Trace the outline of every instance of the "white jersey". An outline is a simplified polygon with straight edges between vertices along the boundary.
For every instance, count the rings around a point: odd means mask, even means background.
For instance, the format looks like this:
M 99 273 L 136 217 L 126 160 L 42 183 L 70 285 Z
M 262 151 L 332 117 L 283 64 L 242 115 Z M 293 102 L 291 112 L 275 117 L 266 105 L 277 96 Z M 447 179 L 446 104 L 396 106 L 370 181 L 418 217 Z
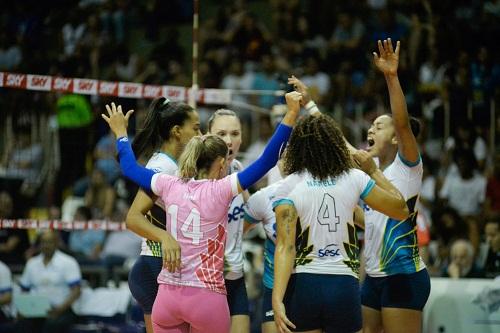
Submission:
M 385 176 L 402 194 L 410 211 L 409 219 L 402 221 L 398 221 L 370 208 L 365 204 L 363 208 L 365 216 L 365 245 L 364 254 L 366 258 L 366 271 L 371 276 L 378 277 L 396 274 L 405 274 L 417 272 L 425 268 L 423 260 L 419 256 L 416 232 L 416 222 L 417 214 L 415 208 L 422 183 L 423 169 L 421 159 L 416 163 L 405 162 L 398 153 L 394 161 L 383 172 Z
M 226 244 L 225 248 L 224 275 L 225 279 L 231 280 L 235 280 L 243 277 L 243 251 L 242 247 L 243 225 L 245 210 L 245 204 L 243 194 L 240 194 L 234 197 L 229 208 L 228 215 L 228 222 Z M 229 173 L 231 174 L 243 170 L 243 166 L 238 160 L 233 160 L 230 167 Z
M 283 204 L 292 204 L 296 208 L 299 219 L 297 223 L 296 244 L 295 273 L 302 273 L 348 275 L 358 278 L 359 266 L 359 250 L 353 218 L 354 210 L 359 201 L 368 195 L 376 183 L 365 173 L 356 169 L 351 169 L 336 178 L 321 181 L 313 178 L 308 172 L 296 173 L 288 176 L 276 191 L 273 207 Z
M 176 175 L 178 170 L 178 165 L 174 158 L 167 154 L 162 152 L 156 152 L 149 160 L 145 167 L 159 173 L 165 173 L 171 175 Z M 159 197 L 156 201 L 154 206 L 148 214 L 147 218 L 151 223 L 165 230 L 165 209 L 163 201 Z M 160 257 L 162 256 L 160 243 L 142 237 L 141 250 L 140 256 L 141 255 Z

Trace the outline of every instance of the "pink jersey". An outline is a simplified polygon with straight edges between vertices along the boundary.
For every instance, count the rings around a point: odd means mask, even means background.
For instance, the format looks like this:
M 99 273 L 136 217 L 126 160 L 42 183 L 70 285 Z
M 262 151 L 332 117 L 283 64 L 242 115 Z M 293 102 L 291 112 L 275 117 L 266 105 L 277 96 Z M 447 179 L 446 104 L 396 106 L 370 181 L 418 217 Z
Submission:
M 219 180 L 191 180 L 187 181 L 165 174 L 157 174 L 152 177 L 151 187 L 153 192 L 159 196 L 165 204 L 167 230 L 178 242 L 181 249 L 182 268 L 180 272 L 171 273 L 163 268 L 158 277 L 158 284 L 168 284 L 206 288 L 219 293 L 226 293 L 223 274 L 224 264 L 224 257 L 227 223 L 227 212 L 232 198 L 238 194 L 238 182 L 236 173 Z

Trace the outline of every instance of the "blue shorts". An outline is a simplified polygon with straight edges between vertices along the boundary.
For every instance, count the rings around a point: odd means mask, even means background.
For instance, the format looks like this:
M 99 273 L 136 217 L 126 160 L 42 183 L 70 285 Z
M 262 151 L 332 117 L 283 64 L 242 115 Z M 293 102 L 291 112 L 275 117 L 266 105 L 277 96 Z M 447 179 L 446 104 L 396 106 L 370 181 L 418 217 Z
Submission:
M 288 318 L 296 325 L 296 332 L 321 329 L 325 332 L 341 332 L 346 333 L 359 331 L 362 327 L 361 307 L 359 281 L 354 277 L 346 275 L 297 273 L 292 275 L 285 294 L 284 302 Z
M 239 315 L 249 315 L 249 305 L 247 293 L 245 283 L 244 277 L 234 280 L 225 280 L 225 282 L 227 293 L 227 299 L 230 312 L 230 316 Z
M 270 289 L 265 286 L 263 286 L 263 293 L 262 314 L 262 321 L 265 322 L 270 322 L 274 321 L 274 315 L 272 305 L 272 289 Z
M 383 308 L 397 308 L 412 309 L 421 311 L 426 303 L 430 293 L 430 279 L 427 270 L 424 269 L 418 272 L 409 274 L 397 274 L 384 277 L 373 277 L 367 276 L 363 284 L 361 293 L 362 297 L 362 305 L 372 308 L 379 311 Z
M 151 314 L 153 305 L 158 291 L 158 287 L 157 278 L 162 269 L 163 261 L 161 257 L 158 257 L 141 255 L 134 264 L 129 274 L 128 281 L 130 290 L 133 296 L 143 310 L 144 314 L 149 315 Z

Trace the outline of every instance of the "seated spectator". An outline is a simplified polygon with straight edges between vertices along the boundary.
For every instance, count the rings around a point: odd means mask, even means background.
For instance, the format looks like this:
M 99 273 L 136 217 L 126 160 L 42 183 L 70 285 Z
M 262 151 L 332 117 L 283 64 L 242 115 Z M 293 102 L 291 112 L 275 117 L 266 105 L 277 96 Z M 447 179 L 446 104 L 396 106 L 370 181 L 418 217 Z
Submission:
M 48 298 L 52 308 L 48 313 L 46 318 L 22 319 L 18 322 L 16 332 L 27 332 L 31 333 L 40 332 L 44 333 L 61 332 L 65 332 L 78 319 L 72 310 L 72 305 L 80 296 L 80 290 L 81 274 L 79 266 L 76 260 L 72 257 L 58 250 L 58 234 L 51 230 L 42 232 L 40 239 L 41 254 L 38 255 L 28 260 L 20 281 L 21 288 L 25 291 Z
M 96 166 L 92 172 L 89 186 L 85 193 L 85 205 L 92 208 L 92 217 L 98 219 L 105 218 L 109 219 L 112 216 L 115 204 L 116 194 L 114 189 L 106 180 L 105 173 L 98 168 Z
M 40 179 L 40 173 L 43 162 L 43 150 L 41 144 L 37 142 L 32 142 L 31 137 L 31 126 L 27 125 L 19 125 L 15 130 L 14 140 L 8 143 L 0 160 L 0 183 L 1 189 L 5 190 L 12 194 L 15 206 L 15 211 L 16 217 L 24 217 L 24 214 L 28 208 L 32 198 L 38 188 Z
M 9 268 L 4 263 L 0 261 L 0 332 L 6 332 L 10 331 L 13 319 L 11 313 L 11 309 L 10 307 L 12 299 L 12 275 Z
M 109 234 L 105 241 L 103 250 L 101 254 L 101 258 L 103 263 L 107 269 L 108 277 L 111 277 L 115 267 L 121 267 L 125 264 L 127 260 L 132 260 L 137 258 L 140 252 L 141 242 L 141 238 L 135 234 L 127 230 L 125 231 L 114 231 Z
M 9 265 L 23 265 L 25 261 L 25 252 L 30 246 L 27 230 L 19 229 L 8 229 L 0 228 L 0 261 L 1 261 Z M 0 219 L 5 219 L 12 218 L 13 208 L 13 201 L 11 196 L 6 192 L 0 192 Z
M 500 222 L 497 218 L 497 220 L 490 220 L 486 223 L 485 227 L 485 231 L 486 241 L 488 246 L 488 250 L 486 259 L 483 270 L 486 278 L 497 278 L 500 274 Z
M 319 60 L 314 56 L 310 56 L 306 59 L 305 66 L 305 72 L 302 78 L 303 83 L 309 88 L 309 93 L 311 97 L 316 103 L 321 104 L 325 101 L 326 96 L 330 91 L 330 80 L 329 76 L 325 72 L 320 69 L 319 64 Z
M 500 218 L 500 151 L 495 154 L 494 162 L 493 171 L 487 182 L 486 197 L 484 210 L 487 217 L 492 218 Z
M 486 188 L 486 179 L 477 171 L 475 158 L 470 150 L 455 151 L 455 159 L 458 170 L 458 176 L 452 174 L 448 174 L 445 179 L 439 194 L 440 198 L 444 199 L 449 205 L 460 213 L 462 217 L 480 214 L 481 206 L 485 200 Z
M 106 234 L 105 230 L 75 230 L 70 233 L 69 240 L 69 249 L 74 257 L 75 257 L 80 264 L 98 264 L 100 260 L 100 256 L 103 246 Z M 74 217 L 74 221 L 88 221 L 92 219 L 90 207 L 82 206 L 76 209 Z
M 120 170 L 119 165 L 116 159 L 115 139 L 113 134 L 110 131 L 108 134 L 101 137 L 97 143 L 94 150 L 95 166 L 104 173 L 107 181 L 111 184 L 118 178 L 121 173 Z
M 448 264 L 448 260 L 450 255 L 450 246 L 455 240 L 468 237 L 468 229 L 466 224 L 456 211 L 448 207 L 440 207 L 433 212 L 432 217 L 433 223 L 431 227 L 431 241 L 428 248 L 429 252 L 429 263 L 427 261 L 429 273 L 433 276 L 440 276 Z
M 447 268 L 443 273 L 443 277 L 449 277 L 453 279 L 466 278 L 480 278 L 484 276 L 483 272 L 478 269 L 474 262 L 474 249 L 471 242 L 467 240 L 463 239 L 459 239 L 454 242 L 451 247 L 450 254 L 450 262 Z

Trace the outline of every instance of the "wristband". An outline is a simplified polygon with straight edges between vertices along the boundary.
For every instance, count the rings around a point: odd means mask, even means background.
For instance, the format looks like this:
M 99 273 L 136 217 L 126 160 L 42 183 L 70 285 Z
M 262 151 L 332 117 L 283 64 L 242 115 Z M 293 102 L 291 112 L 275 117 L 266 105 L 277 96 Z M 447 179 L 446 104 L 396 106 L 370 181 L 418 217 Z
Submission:
M 311 100 L 311 101 L 308 102 L 304 107 L 309 114 L 311 115 L 317 112 L 321 112 L 320 111 L 315 102 Z

